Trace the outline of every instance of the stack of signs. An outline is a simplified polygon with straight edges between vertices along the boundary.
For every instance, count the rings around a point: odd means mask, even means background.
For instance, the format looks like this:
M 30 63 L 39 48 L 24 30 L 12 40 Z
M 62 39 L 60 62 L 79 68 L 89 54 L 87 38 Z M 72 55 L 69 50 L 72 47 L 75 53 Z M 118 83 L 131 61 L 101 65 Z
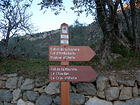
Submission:
M 95 53 L 90 47 L 86 46 L 69 46 L 69 40 L 68 29 L 68 25 L 64 23 L 61 26 L 61 34 L 60 41 L 61 45 L 59 46 L 49 46 L 49 61 L 59 61 L 63 62 L 76 61 L 89 61 L 96 55 Z M 68 66 L 61 65 L 63 66 L 50 66 L 49 69 L 49 81 L 54 81 L 52 82 L 59 81 L 67 81 L 67 82 L 71 81 L 75 82 L 74 81 L 78 82 L 78 81 L 82 82 L 82 81 L 86 82 L 91 81 L 95 76 L 96 78 L 96 72 L 89 66 Z

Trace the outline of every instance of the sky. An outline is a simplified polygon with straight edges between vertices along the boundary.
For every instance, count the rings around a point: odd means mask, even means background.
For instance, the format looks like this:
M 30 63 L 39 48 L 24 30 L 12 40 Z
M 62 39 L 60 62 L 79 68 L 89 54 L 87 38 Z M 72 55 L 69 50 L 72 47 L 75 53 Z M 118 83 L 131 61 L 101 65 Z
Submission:
M 73 6 L 72 1 L 73 0 L 63 0 L 63 1 L 66 11 L 62 11 L 59 15 L 55 15 L 54 12 L 52 12 L 49 8 L 45 14 L 43 10 L 40 11 L 40 5 L 36 5 L 42 1 L 40 0 L 33 0 L 33 3 L 31 7 L 30 12 L 34 15 L 31 18 L 31 22 L 32 22 L 36 29 L 38 29 L 37 33 L 38 32 L 41 32 L 54 30 L 59 29 L 61 24 L 63 23 L 67 23 L 68 25 L 72 25 L 77 18 L 79 22 L 85 24 L 89 24 L 93 22 L 93 16 L 89 15 L 88 16 L 87 18 L 85 14 L 83 14 L 79 16 L 76 15 L 78 14 L 75 14 L 73 10 L 72 10 L 69 8 Z

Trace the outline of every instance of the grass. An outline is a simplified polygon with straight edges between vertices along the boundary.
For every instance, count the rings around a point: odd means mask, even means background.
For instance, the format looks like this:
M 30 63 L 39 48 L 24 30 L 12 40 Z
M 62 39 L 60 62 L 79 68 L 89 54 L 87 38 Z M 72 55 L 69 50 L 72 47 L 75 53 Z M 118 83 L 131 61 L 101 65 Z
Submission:
M 17 59 L 16 60 L 10 59 L 2 59 L 2 63 L 0 69 L 0 74 L 6 74 L 18 72 L 18 74 L 23 75 L 27 75 L 32 77 L 39 76 L 48 76 L 49 65 L 59 65 L 59 62 L 50 62 L 44 59 L 21 59 L 23 60 L 19 59 L 21 60 Z
M 132 57 L 130 58 L 125 57 L 120 59 L 114 60 L 114 61 L 110 63 L 111 67 L 115 69 L 120 69 L 129 70 L 135 68 L 139 68 L 140 66 L 140 59 L 138 58 L 134 58 Z

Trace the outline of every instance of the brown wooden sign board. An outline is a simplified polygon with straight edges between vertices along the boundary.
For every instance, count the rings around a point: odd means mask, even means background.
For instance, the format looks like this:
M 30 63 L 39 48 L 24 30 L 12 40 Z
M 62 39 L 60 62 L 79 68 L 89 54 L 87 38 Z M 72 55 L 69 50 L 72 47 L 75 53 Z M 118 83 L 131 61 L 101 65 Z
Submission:
M 62 81 L 81 82 L 88 82 L 93 80 L 93 78 L 95 78 L 97 74 L 96 73 L 92 68 L 93 67 L 87 66 L 49 66 L 49 81 L 53 82 Z
M 96 54 L 90 47 L 86 46 L 49 46 L 49 61 L 90 61 Z

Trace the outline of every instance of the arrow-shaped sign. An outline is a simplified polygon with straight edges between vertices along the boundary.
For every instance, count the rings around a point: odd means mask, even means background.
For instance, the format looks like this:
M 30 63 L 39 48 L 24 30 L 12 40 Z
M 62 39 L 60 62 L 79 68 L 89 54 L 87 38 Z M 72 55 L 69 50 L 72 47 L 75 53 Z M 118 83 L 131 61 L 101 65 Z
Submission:
M 58 81 L 68 81 L 79 82 L 77 81 L 82 82 L 88 82 L 93 80 L 93 78 L 95 78 L 97 74 L 96 73 L 92 68 L 93 67 L 87 66 L 50 66 L 49 69 L 49 81 L 57 82 Z
M 86 46 L 49 46 L 49 61 L 90 61 L 93 57 L 93 56 L 97 55 L 95 53 L 90 47 Z

